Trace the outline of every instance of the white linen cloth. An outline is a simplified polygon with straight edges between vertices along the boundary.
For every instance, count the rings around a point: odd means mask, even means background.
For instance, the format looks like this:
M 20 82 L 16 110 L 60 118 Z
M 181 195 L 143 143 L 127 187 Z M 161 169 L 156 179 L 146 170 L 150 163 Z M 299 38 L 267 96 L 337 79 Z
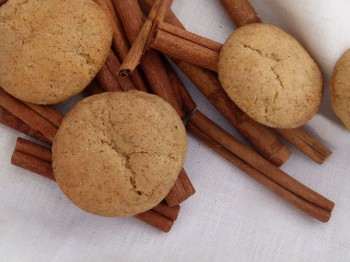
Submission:
M 105 218 L 89 214 L 73 206 L 61 192 L 55 183 L 10 164 L 10 159 L 17 136 L 22 135 L 0 124 L 0 261 L 214 261 L 350 261 L 350 132 L 343 127 L 330 107 L 328 85 L 331 71 L 337 59 L 350 45 L 350 0 L 251 0 L 252 4 L 264 22 L 277 25 L 293 35 L 305 46 L 322 68 L 325 80 L 325 97 L 320 112 L 306 125 L 306 129 L 317 137 L 333 151 L 333 155 L 322 165 L 314 163 L 292 147 L 293 155 L 282 169 L 305 184 L 334 201 L 336 205 L 330 221 L 324 224 L 305 215 L 270 192 L 216 154 L 196 139 L 189 135 L 189 150 L 185 167 L 197 191 L 195 195 L 182 205 L 180 215 L 170 233 L 166 234 L 133 218 Z M 218 0 L 174 0 L 172 8 L 188 30 L 220 42 L 224 41 L 234 27 Z M 239 137 L 232 127 L 207 101 L 186 78 L 181 76 L 202 111 L 231 133 Z

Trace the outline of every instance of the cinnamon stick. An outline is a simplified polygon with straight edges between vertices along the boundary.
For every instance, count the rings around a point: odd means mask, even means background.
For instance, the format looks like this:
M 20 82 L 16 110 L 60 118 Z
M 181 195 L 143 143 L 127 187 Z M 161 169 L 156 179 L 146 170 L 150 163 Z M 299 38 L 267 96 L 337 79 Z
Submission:
M 157 205 L 157 206 L 153 208 L 153 210 L 160 214 L 161 214 L 166 217 L 174 221 L 177 219 L 180 209 L 180 205 L 176 205 L 171 207 L 165 203 L 163 202 Z
M 172 207 L 177 205 L 183 202 L 195 193 L 195 190 L 185 171 L 184 167 L 180 172 L 178 178 L 168 194 L 165 198 L 166 203 L 167 202 L 168 206 Z
M 292 144 L 307 156 L 317 163 L 322 164 L 333 152 L 326 147 L 319 141 L 315 138 L 309 134 L 301 127 L 297 128 L 291 129 L 276 129 L 277 132 L 289 142 Z
M 166 233 L 170 231 L 174 223 L 174 221 L 166 217 L 161 215 L 155 211 L 154 210 L 150 210 L 143 213 L 135 215 L 135 219 L 136 218 L 140 220 L 157 228 Z
M 99 94 L 105 91 L 98 82 L 97 79 L 97 77 L 96 76 L 86 88 L 84 91 L 85 92 L 87 96 L 96 95 L 94 94 Z
M 260 19 L 251 5 L 248 0 L 220 0 L 221 3 L 232 20 L 238 27 L 253 23 L 261 23 Z
M 45 161 L 31 155 L 18 151 L 14 151 L 11 158 L 11 163 L 22 168 L 30 171 L 52 180 L 55 180 L 52 168 L 51 163 Z
M 109 92 L 118 91 L 122 91 L 122 89 L 119 84 L 118 82 L 112 74 L 106 64 L 104 64 L 100 71 L 97 73 L 96 78 L 99 84 L 102 88 L 104 91 Z
M 297 195 L 307 201 L 327 211 L 331 212 L 334 206 L 333 202 L 322 196 L 299 182 L 280 169 L 273 165 L 271 163 L 254 151 L 240 143 L 240 142 L 218 126 L 213 122 L 198 111 L 196 111 L 192 116 L 189 122 L 198 128 L 208 136 L 222 145 L 228 150 L 266 176 L 285 188 L 289 191 Z
M 15 116 L 7 110 L 1 106 L 0 107 L 0 123 L 20 132 L 46 143 L 51 144 L 51 141 L 44 137 L 41 133 L 34 129 Z
M 172 58 L 178 59 L 184 61 L 206 68 L 213 71 L 217 72 L 218 68 L 219 52 L 202 45 L 197 42 L 193 42 L 180 35 L 175 35 L 169 32 L 165 31 L 158 27 L 154 32 L 152 40 L 150 44 L 152 48 L 156 49 L 167 55 Z M 180 31 L 184 32 L 185 30 Z
M 117 58 L 121 61 L 123 61 L 127 55 L 130 49 L 130 45 L 126 37 L 119 20 L 116 14 L 113 4 L 110 0 L 95 0 L 105 12 L 108 17 L 110 18 L 113 31 L 113 47 L 116 53 Z M 130 77 L 140 91 L 147 91 L 148 88 L 139 70 L 135 70 L 130 76 Z
M 153 93 L 161 97 L 171 104 L 182 118 L 185 116 L 181 109 L 174 96 L 167 91 L 171 90 L 171 85 L 160 56 L 155 50 L 149 50 L 143 57 L 141 61 L 141 66 L 149 83 Z M 133 43 L 137 37 L 137 36 L 143 25 L 144 21 L 143 15 L 137 2 L 137 0 L 131 0 L 127 1 L 121 0 L 113 0 L 114 6 L 116 10 L 128 38 L 131 43 Z
M 8 1 L 9 0 L 0 0 L 0 7 Z
M 20 119 L 32 128 L 37 130 L 45 136 L 49 140 L 52 142 L 57 131 L 57 129 L 54 125 L 38 114 L 19 100 L 6 93 L 3 89 L 0 88 L 0 106 L 4 107 L 7 110 Z
M 319 207 L 308 202 L 289 191 L 248 164 L 233 154 L 224 147 L 209 137 L 194 125 L 190 122 L 187 126 L 188 130 L 192 133 L 210 148 L 223 157 L 232 164 L 240 169 L 252 178 L 265 187 L 295 207 L 316 219 L 322 222 L 327 222 L 331 216 L 331 212 L 323 209 Z
M 165 32 L 184 39 L 212 50 L 218 52 L 218 54 L 221 50 L 223 45 L 222 44 L 217 42 L 210 39 L 208 39 L 193 33 L 186 30 L 182 27 L 176 26 L 166 22 L 159 22 L 157 28 Z
M 112 50 L 111 50 L 106 61 L 106 65 L 111 73 L 122 89 L 124 91 L 135 90 L 137 89 L 135 85 L 131 80 L 129 77 L 120 77 L 118 73 L 121 65 L 118 59 Z
M 181 106 L 183 111 L 186 115 L 188 117 L 193 113 L 197 106 L 179 77 L 175 71 L 171 66 L 168 60 L 164 57 L 163 57 L 165 69 L 166 69 L 168 76 L 172 84 L 173 90 L 173 95 L 176 96 L 178 101 Z
M 44 118 L 56 127 L 58 128 L 60 125 L 64 117 L 63 114 L 56 110 L 48 106 L 43 105 L 39 105 L 27 102 L 22 102 L 30 108 L 35 112 Z
M 146 20 L 143 25 L 134 42 L 130 50 L 122 64 L 119 71 L 119 76 L 126 76 L 132 72 L 137 66 L 140 62 L 142 56 L 146 50 L 146 46 L 149 41 L 149 39 L 153 26 L 154 19 L 155 19 L 160 8 L 160 5 L 164 5 L 169 1 L 165 0 L 167 1 L 156 0 L 153 5 Z
M 16 151 L 30 155 L 39 159 L 47 162 L 50 163 L 52 162 L 52 156 L 51 149 L 37 144 L 28 140 L 18 137 L 16 143 L 15 147 L 15 151 Z
M 11 163 L 15 165 L 52 180 L 56 182 L 53 172 L 51 163 L 43 160 L 37 157 L 38 152 L 36 149 L 41 145 L 35 145 L 28 143 L 26 146 L 26 151 L 30 153 L 25 153 L 15 150 L 13 153 L 11 160 Z M 162 202 L 161 204 L 153 209 L 137 215 L 135 217 L 165 232 L 169 232 L 173 224 L 176 219 L 179 212 L 180 208 L 179 206 L 171 207 L 166 208 Z M 31 147 L 35 147 L 35 150 L 29 148 Z

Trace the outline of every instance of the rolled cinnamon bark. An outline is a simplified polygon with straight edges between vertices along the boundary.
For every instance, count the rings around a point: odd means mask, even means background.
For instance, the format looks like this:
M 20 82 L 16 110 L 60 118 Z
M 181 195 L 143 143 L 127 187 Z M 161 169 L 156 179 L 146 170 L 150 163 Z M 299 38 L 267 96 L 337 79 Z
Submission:
M 37 130 L 32 128 L 7 110 L 1 106 L 0 107 L 0 123 L 20 132 L 39 140 L 48 144 L 49 144 L 53 143 L 45 137 L 38 131 Z
M 51 149 L 37 144 L 35 143 L 20 137 L 18 137 L 16 143 L 15 147 L 15 151 L 16 151 L 30 155 L 47 162 L 50 163 L 52 162 L 52 156 Z
M 43 105 L 39 105 L 27 102 L 24 102 L 24 104 L 31 108 L 31 109 L 44 118 L 58 128 L 60 125 L 63 119 L 63 114 L 56 110 L 48 106 Z
M 111 0 L 96 0 L 96 1 L 110 18 L 113 31 L 113 47 L 117 57 L 119 61 L 123 61 L 127 55 L 130 49 L 130 45 L 124 32 L 123 31 L 121 24 L 116 14 L 113 4 Z M 132 80 L 138 88 L 138 90 L 147 91 L 148 89 L 147 85 L 140 71 L 136 69 L 130 76 Z
M 6 93 L 3 89 L 0 88 L 0 105 L 10 112 L 14 115 L 32 128 L 37 130 L 45 136 L 49 140 L 52 142 L 57 131 L 57 129 L 54 125 L 44 118 L 35 112 L 19 100 Z
M 208 69 L 217 72 L 218 68 L 219 52 L 206 47 L 198 43 L 193 42 L 186 39 L 162 30 L 160 28 L 156 28 L 151 43 L 151 47 L 173 58 L 188 62 Z
M 137 90 L 136 86 L 135 85 L 128 76 L 124 77 L 120 77 L 118 73 L 121 65 L 120 62 L 114 53 L 113 50 L 111 50 L 106 61 L 106 66 L 108 67 L 109 71 L 118 83 L 122 89 L 123 91 L 136 90 Z
M 51 163 L 45 161 L 31 155 L 18 151 L 14 151 L 11 158 L 11 163 L 22 168 L 30 171 L 52 180 L 55 180 L 53 173 L 52 167 Z
M 221 145 L 209 137 L 193 124 L 189 122 L 188 126 L 188 130 L 201 140 L 205 144 L 232 164 L 240 169 L 252 178 L 265 187 L 286 201 L 290 204 L 314 218 L 322 222 L 327 222 L 331 216 L 331 212 L 314 205 L 289 191 L 248 164 L 236 156 L 231 152 Z
M 308 133 L 301 127 L 297 128 L 291 129 L 275 129 L 280 135 L 297 148 L 303 153 L 318 164 L 322 164 L 333 152 L 330 150 L 319 141 Z
M 161 59 L 160 54 L 153 50 L 149 50 L 143 57 L 141 61 L 141 66 L 150 85 L 150 87 L 153 93 L 161 97 L 167 101 L 173 106 L 182 119 L 185 116 L 181 109 L 174 96 L 168 92 L 171 88 L 171 84 L 168 77 Z M 119 17 L 122 25 L 129 40 L 132 44 L 136 40 L 137 36 L 143 25 L 144 21 L 143 15 L 139 6 L 136 0 L 113 0 L 114 6 Z
M 302 184 L 290 176 L 280 169 L 273 165 L 254 151 L 242 144 L 225 131 L 218 126 L 197 110 L 191 117 L 189 122 L 198 128 L 209 137 L 216 141 L 238 157 L 278 184 L 285 188 L 289 191 L 314 205 L 318 206 L 327 211 L 331 212 L 334 207 L 334 203 L 328 199 Z
M 103 66 L 96 76 L 96 78 L 99 84 L 105 92 L 122 91 L 122 89 L 118 82 L 112 74 L 106 64 L 103 65 Z
M 255 12 L 255 11 L 251 5 L 248 0 L 220 0 L 221 3 L 224 8 L 233 21 L 237 26 L 243 26 L 247 24 L 256 23 L 261 23 L 260 19 Z

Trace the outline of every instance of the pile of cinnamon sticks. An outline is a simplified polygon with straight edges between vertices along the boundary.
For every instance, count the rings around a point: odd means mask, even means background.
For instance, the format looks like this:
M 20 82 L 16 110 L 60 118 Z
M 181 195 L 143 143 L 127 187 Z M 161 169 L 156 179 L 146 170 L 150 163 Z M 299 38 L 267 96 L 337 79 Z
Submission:
M 186 31 L 170 9 L 171 1 L 165 0 L 127 0 L 96 0 L 110 18 L 113 28 L 113 44 L 106 63 L 87 89 L 92 94 L 108 91 L 119 91 L 138 90 L 153 93 L 165 99 L 175 108 L 181 118 L 187 121 L 187 129 L 216 152 L 261 184 L 300 210 L 323 222 L 327 222 L 330 218 L 334 203 L 294 179 L 278 168 L 288 159 L 291 153 L 278 137 L 276 131 L 317 163 L 323 163 L 332 152 L 301 128 L 289 130 L 273 130 L 254 121 L 245 114 L 231 101 L 223 90 L 215 72 L 215 67 L 211 68 L 200 63 L 196 59 L 203 53 L 217 56 L 221 48 L 220 44 Z M 21 102 L 0 89 L 0 122 L 46 143 L 48 148 L 19 138 L 15 149 L 11 163 L 53 180 L 50 146 L 63 116 L 48 106 L 40 106 Z M 135 217 L 166 232 L 170 230 L 179 212 L 180 204 L 196 192 L 184 169 L 183 168 L 176 183 L 162 203 L 151 210 Z M 255 150 L 245 146 L 198 110 L 195 103 L 164 55 L 155 49 L 160 50 L 171 57 L 176 65 L 181 69 L 198 88 L 251 144 Z M 233 8 L 237 25 L 260 21 L 248 1 L 223 1 L 228 9 Z M 169 52 L 167 42 L 170 38 L 175 47 Z M 216 58 L 211 60 L 204 56 L 206 63 L 213 66 Z M 141 8 L 147 16 L 145 20 Z M 191 50 L 184 51 L 189 45 Z

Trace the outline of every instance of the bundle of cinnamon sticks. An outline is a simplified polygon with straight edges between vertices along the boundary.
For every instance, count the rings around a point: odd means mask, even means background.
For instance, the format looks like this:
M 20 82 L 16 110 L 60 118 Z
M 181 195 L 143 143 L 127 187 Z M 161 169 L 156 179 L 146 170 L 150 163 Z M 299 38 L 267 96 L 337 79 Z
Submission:
M 181 118 L 187 121 L 187 129 L 216 152 L 261 184 L 300 210 L 323 222 L 327 222 L 330 218 L 334 203 L 294 179 L 278 168 L 288 159 L 291 153 L 276 135 L 276 131 L 317 163 L 323 163 L 332 152 L 301 128 L 290 130 L 273 130 L 254 121 L 245 114 L 231 101 L 223 90 L 215 73 L 218 55 L 222 45 L 184 30 L 180 22 L 170 10 L 171 1 L 138 0 L 96 0 L 110 18 L 113 28 L 113 45 L 106 63 L 87 89 L 92 94 L 108 91 L 120 91 L 137 90 L 154 93 L 169 102 L 176 110 Z M 12 97 L 0 89 L 0 122 L 48 144 L 51 144 L 63 116 L 51 108 L 22 102 Z M 170 230 L 179 212 L 180 204 L 196 192 L 183 168 L 176 183 L 162 203 L 151 210 L 135 217 L 166 232 Z M 198 88 L 251 144 L 256 151 L 245 146 L 198 110 L 195 103 L 164 55 L 155 49 L 159 50 L 172 58 L 174 62 L 190 79 Z M 18 139 L 12 158 L 12 163 L 53 180 L 50 149 L 22 139 Z M 234 9 L 232 15 L 237 26 L 260 21 L 248 1 L 222 1 L 228 10 Z M 147 16 L 145 20 L 141 8 Z M 205 60 L 205 66 L 200 59 Z

